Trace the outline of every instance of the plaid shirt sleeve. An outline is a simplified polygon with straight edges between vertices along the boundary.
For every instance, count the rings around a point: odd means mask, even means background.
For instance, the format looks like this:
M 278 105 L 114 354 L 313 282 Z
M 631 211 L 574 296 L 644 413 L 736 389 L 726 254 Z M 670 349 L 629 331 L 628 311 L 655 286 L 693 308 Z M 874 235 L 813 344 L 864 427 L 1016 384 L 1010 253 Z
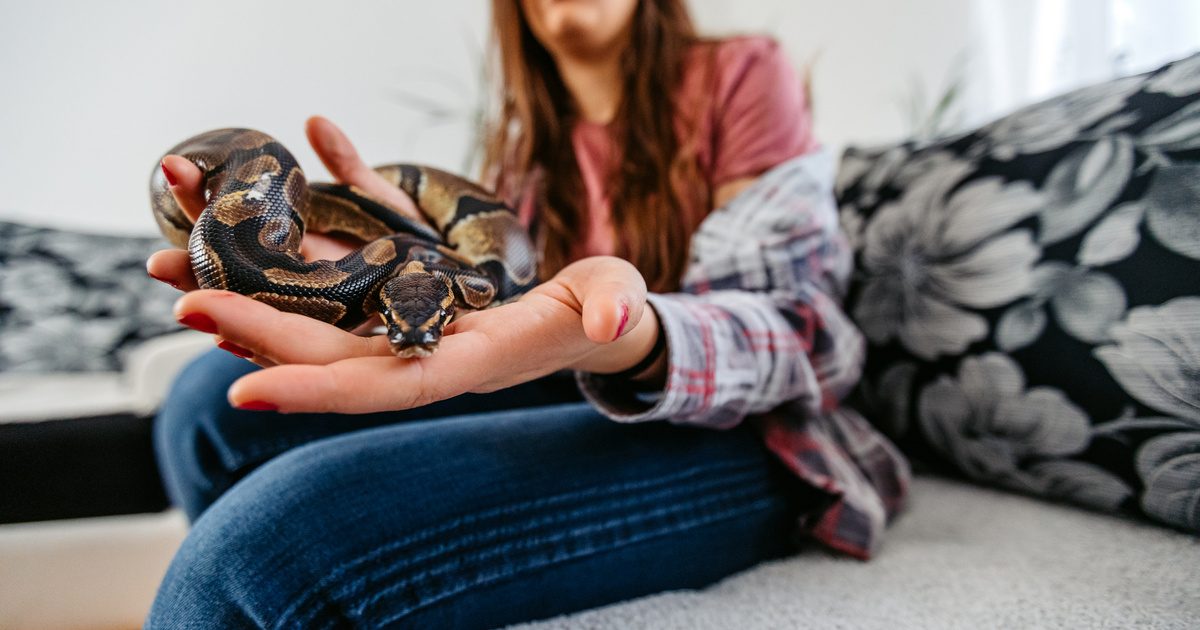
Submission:
M 661 420 L 730 429 L 749 417 L 759 425 L 769 448 L 804 481 L 826 494 L 830 501 L 802 524 L 808 534 L 835 549 L 865 560 L 875 549 L 888 520 L 901 508 L 909 479 L 908 463 L 883 436 L 852 410 L 839 407 L 840 401 L 859 379 L 864 353 L 864 338 L 839 305 L 851 267 L 851 256 L 839 229 L 831 186 L 834 162 L 828 152 L 820 151 L 791 160 L 769 171 L 733 201 L 710 214 L 692 237 L 690 261 L 680 293 L 649 295 L 667 340 L 668 370 L 664 391 L 640 396 L 625 383 L 596 374 L 580 373 L 576 377 L 585 396 L 612 420 L 627 422 Z

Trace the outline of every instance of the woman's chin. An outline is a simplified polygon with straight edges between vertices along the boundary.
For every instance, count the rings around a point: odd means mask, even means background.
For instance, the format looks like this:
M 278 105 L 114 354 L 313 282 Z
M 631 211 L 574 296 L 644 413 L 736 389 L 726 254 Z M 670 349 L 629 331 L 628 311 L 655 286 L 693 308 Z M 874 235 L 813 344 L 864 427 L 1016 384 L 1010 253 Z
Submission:
M 569 55 L 584 58 L 604 55 L 622 43 L 622 34 L 629 24 L 636 6 L 636 1 L 628 0 L 539 0 L 535 0 L 536 9 L 540 14 L 534 22 L 540 22 L 540 28 L 535 28 L 548 48 L 557 49 Z

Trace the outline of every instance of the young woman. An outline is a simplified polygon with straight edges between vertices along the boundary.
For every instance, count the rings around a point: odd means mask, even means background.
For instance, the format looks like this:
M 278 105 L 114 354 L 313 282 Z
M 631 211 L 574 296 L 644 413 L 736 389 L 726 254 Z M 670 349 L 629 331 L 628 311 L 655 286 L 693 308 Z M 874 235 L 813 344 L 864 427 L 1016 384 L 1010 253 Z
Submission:
M 837 402 L 858 377 L 862 340 L 837 306 L 849 268 L 830 196 L 831 161 L 813 141 L 804 92 L 778 46 L 766 38 L 698 39 L 681 0 L 494 0 L 494 22 L 503 71 L 502 109 L 488 139 L 486 176 L 517 206 L 539 245 L 544 283 L 515 303 L 460 317 L 430 359 L 398 360 L 384 338 L 362 337 L 225 292 L 196 291 L 184 251 L 159 252 L 149 262 L 150 273 L 189 292 L 176 304 L 180 322 L 216 335 L 219 348 L 185 369 L 158 418 L 156 442 L 169 492 L 195 524 L 171 566 L 148 620 L 148 627 L 495 626 L 560 614 L 669 589 L 697 587 L 796 549 L 801 535 L 865 559 L 904 497 L 908 468 L 887 441 Z M 411 201 L 367 169 L 343 134 L 328 121 L 314 117 L 306 129 L 313 146 L 335 176 L 411 212 Z M 195 216 L 203 206 L 199 171 L 181 158 L 167 157 L 162 165 L 178 201 Z M 340 258 L 347 245 L 310 234 L 305 255 Z

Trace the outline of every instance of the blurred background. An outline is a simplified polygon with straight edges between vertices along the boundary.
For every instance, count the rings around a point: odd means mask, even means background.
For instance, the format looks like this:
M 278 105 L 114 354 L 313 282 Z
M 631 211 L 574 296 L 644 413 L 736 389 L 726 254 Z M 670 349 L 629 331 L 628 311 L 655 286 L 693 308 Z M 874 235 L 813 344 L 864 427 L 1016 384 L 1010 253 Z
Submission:
M 136 0 L 102 4 L 78 1 L 0 3 L 0 85 L 4 86 L 0 124 L 0 218 L 150 236 L 156 233 L 146 208 L 145 179 L 164 149 L 201 130 L 225 126 L 257 127 L 283 139 L 315 178 L 326 176 L 302 136 L 306 116 L 321 113 L 343 126 L 369 163 L 411 158 L 458 169 L 468 164 L 479 110 L 489 5 L 485 0 L 313 2 L 289 1 L 170 3 Z M 691 0 L 696 19 L 708 34 L 766 32 L 782 41 L 798 68 L 811 68 L 818 136 L 831 146 L 882 141 L 976 125 L 1033 100 L 1083 84 L 1149 68 L 1194 49 L 1200 39 L 1200 1 L 1183 0 L 862 0 L 834 3 L 813 0 Z M 937 106 L 951 91 L 954 98 L 944 111 Z M 936 127 L 929 116 L 941 111 Z
M 168 313 L 174 293 L 145 279 L 139 261 L 160 245 L 146 198 L 147 178 L 165 149 L 198 131 L 229 125 L 269 131 L 293 150 L 314 180 L 328 177 L 303 138 L 302 123 L 311 114 L 325 115 L 344 127 L 369 164 L 411 159 L 474 174 L 475 134 L 486 107 L 488 1 L 481 0 L 316 2 L 309 0 L 181 2 L 0 1 L 0 410 L 0 627 L 136 627 L 185 528 L 181 516 L 166 509 L 148 445 L 152 413 L 179 365 L 210 343 L 206 336 L 178 332 Z M 777 37 L 811 82 L 818 138 L 834 149 L 913 138 L 931 138 L 978 125 L 1024 105 L 1074 87 L 1146 70 L 1200 48 L 1200 0 L 756 0 L 691 0 L 694 14 L 706 34 L 767 33 Z

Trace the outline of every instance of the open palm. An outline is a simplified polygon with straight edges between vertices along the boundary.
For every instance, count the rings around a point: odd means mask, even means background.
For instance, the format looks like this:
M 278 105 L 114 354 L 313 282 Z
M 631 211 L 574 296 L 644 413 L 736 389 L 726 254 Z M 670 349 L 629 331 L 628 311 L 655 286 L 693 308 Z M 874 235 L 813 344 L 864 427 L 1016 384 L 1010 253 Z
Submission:
M 463 393 L 493 391 L 567 368 L 604 372 L 618 371 L 638 362 L 651 348 L 658 333 L 656 319 L 646 305 L 646 286 L 639 272 L 626 261 L 612 257 L 593 257 L 577 261 L 515 302 L 462 316 L 449 325 L 435 355 L 422 359 L 397 359 L 384 336 L 362 337 L 301 315 L 287 313 L 228 291 L 198 290 L 186 251 L 164 249 L 147 261 L 149 274 L 189 293 L 176 303 L 176 317 L 192 327 L 218 335 L 220 345 L 266 368 L 241 378 L 229 390 L 230 403 L 247 409 L 277 409 L 284 412 L 327 412 L 360 413 L 416 407 Z M 308 138 L 337 180 L 357 186 L 412 216 L 418 215 L 409 198 L 365 166 L 344 134 L 329 122 L 316 117 L 308 122 Z M 171 174 L 172 191 L 182 207 L 194 218 L 203 210 L 200 170 L 182 158 L 168 155 L 162 167 Z M 306 234 L 301 250 L 308 258 L 340 258 L 355 245 L 316 234 Z

